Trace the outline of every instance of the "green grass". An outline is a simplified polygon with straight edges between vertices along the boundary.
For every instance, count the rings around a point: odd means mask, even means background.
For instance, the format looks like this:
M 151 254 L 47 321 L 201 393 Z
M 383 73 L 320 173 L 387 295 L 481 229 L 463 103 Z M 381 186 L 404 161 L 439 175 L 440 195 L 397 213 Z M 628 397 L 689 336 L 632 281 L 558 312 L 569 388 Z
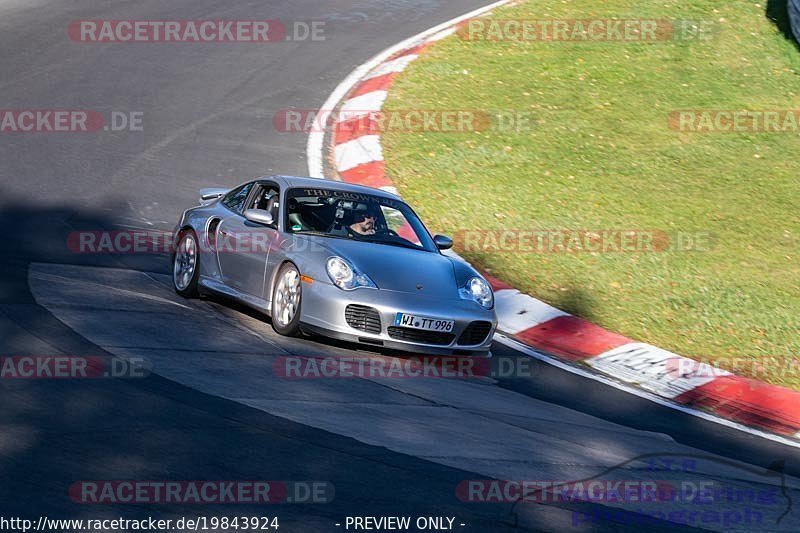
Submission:
M 532 0 L 496 11 L 493 19 L 606 18 L 700 19 L 714 23 L 714 39 L 650 43 L 486 42 L 448 38 L 432 47 L 395 82 L 385 109 L 475 109 L 532 111 L 536 126 L 522 133 L 505 133 L 492 128 L 478 133 L 430 133 L 386 132 L 382 140 L 390 177 L 433 230 L 458 235 L 459 230 L 614 229 L 660 229 L 674 238 L 678 233 L 706 232 L 713 236 L 711 249 L 691 252 L 672 249 L 659 253 L 488 253 L 458 249 L 467 259 L 533 296 L 626 335 L 696 358 L 800 358 L 800 133 L 682 133 L 668 128 L 668 112 L 679 109 L 800 109 L 800 50 L 766 17 L 764 4 L 726 0 L 659 2 L 647 0 L 576 0 L 567 2 Z M 782 373 L 773 367 L 762 373 L 743 372 L 800 390 L 799 371 Z

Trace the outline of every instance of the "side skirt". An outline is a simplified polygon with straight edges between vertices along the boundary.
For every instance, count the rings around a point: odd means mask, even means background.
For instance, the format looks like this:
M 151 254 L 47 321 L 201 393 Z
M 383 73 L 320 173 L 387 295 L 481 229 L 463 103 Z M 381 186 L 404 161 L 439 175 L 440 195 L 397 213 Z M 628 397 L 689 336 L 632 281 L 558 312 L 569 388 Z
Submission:
M 271 302 L 265 300 L 251 295 L 246 294 L 232 288 L 217 280 L 201 276 L 198 282 L 199 286 L 210 292 L 222 295 L 231 298 L 251 307 L 256 310 L 271 316 Z

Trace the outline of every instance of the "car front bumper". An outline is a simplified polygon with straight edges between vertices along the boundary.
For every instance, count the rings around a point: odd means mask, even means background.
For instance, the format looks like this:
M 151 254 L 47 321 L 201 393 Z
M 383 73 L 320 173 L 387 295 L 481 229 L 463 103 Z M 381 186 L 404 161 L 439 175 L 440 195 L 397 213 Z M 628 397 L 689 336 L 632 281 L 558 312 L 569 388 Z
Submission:
M 404 351 L 437 355 L 478 355 L 489 351 L 497 322 L 495 310 L 486 310 L 473 301 L 458 299 L 441 299 L 400 292 L 363 288 L 345 292 L 334 285 L 315 280 L 311 283 L 303 283 L 303 295 L 301 313 L 301 323 L 307 330 L 343 340 Z M 453 320 L 452 341 L 446 343 L 404 340 L 389 334 L 389 327 L 395 327 L 395 317 L 398 312 L 441 319 Z M 345 312 L 348 305 L 358 305 L 370 307 L 376 310 L 380 318 L 380 333 L 372 333 L 353 327 L 347 322 Z M 460 344 L 459 339 L 469 325 L 477 321 L 489 322 L 491 327 L 484 340 L 478 344 Z

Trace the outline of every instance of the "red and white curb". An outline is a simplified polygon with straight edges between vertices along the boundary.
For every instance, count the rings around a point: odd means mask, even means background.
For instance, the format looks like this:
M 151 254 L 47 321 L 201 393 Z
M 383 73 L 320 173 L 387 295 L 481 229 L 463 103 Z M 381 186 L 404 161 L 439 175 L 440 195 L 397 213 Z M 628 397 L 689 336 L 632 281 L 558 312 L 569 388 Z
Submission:
M 485 276 L 495 290 L 499 337 L 535 356 L 558 366 L 685 412 L 795 447 L 800 439 L 800 392 L 734 375 L 651 345 L 634 341 L 564 312 L 521 292 L 490 276 Z M 381 111 L 393 80 L 432 43 L 454 33 L 457 25 L 465 20 L 484 14 L 508 0 L 504 0 L 449 21 L 392 47 L 354 70 L 331 95 L 321 110 L 337 110 L 327 118 L 328 145 L 326 150 L 324 132 L 312 132 L 307 145 L 310 176 L 324 177 L 325 156 L 342 181 L 378 188 L 396 193 L 396 189 L 386 173 L 379 135 L 374 134 L 375 129 L 363 127 L 365 115 Z M 348 127 L 347 120 L 361 126 Z

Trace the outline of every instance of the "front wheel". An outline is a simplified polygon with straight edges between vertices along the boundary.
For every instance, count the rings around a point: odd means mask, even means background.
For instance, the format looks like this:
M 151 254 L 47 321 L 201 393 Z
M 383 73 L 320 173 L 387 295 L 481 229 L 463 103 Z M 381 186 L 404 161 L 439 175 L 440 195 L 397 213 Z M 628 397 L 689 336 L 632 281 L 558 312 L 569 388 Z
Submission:
M 184 230 L 179 234 L 178 243 L 173 258 L 173 283 L 176 292 L 183 297 L 190 298 L 199 296 L 198 286 L 199 270 L 199 248 L 196 233 L 192 230 Z
M 302 295 L 300 275 L 296 267 L 290 263 L 286 263 L 280 268 L 274 284 L 271 307 L 272 327 L 278 333 L 285 336 L 297 336 L 300 332 L 300 314 Z

